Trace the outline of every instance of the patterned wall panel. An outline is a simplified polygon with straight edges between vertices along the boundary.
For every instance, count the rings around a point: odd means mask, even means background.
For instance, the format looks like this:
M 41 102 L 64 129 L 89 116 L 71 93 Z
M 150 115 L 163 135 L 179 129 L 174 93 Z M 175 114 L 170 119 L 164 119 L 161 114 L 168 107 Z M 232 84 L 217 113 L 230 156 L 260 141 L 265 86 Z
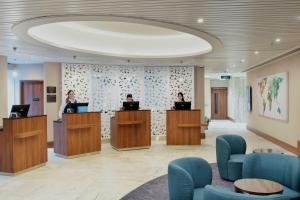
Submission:
M 79 102 L 90 102 L 89 107 L 90 111 L 102 111 L 102 138 L 110 138 L 110 120 L 116 110 L 119 110 L 128 93 L 132 94 L 134 99 L 140 101 L 140 107 L 143 109 L 151 109 L 151 125 L 152 135 L 166 135 L 166 111 L 172 107 L 177 98 L 177 93 L 180 91 L 184 93 L 187 101 L 193 101 L 194 97 L 194 68 L 189 66 L 183 67 L 177 67 L 159 66 L 155 67 L 141 66 L 109 66 L 94 64 L 62 64 L 62 73 L 63 97 L 69 89 L 75 89 L 76 97 Z

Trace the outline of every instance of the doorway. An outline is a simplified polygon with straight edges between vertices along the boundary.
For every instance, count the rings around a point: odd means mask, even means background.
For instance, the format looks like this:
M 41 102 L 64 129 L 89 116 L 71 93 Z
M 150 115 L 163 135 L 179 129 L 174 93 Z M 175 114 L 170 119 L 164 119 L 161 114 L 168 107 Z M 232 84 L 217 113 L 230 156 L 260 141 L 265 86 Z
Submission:
M 43 115 L 44 113 L 44 82 L 42 81 L 35 81 L 21 80 L 20 83 L 20 96 L 21 104 L 30 104 L 30 108 L 28 114 L 30 116 L 39 115 Z
M 227 119 L 227 106 L 228 108 L 227 99 L 227 88 L 221 87 L 223 88 L 211 88 L 211 118 L 214 119 Z

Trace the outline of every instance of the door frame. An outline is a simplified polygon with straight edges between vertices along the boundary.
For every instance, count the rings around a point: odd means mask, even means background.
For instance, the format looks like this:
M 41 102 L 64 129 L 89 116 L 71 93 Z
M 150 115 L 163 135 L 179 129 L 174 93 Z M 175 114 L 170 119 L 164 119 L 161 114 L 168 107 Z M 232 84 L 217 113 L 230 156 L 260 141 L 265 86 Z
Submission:
M 213 105 L 214 107 L 213 102 L 213 97 L 212 93 L 214 89 L 221 89 L 226 90 L 226 117 L 223 119 L 228 119 L 228 87 L 211 87 L 211 118 L 214 120 L 224 120 L 222 119 L 213 119 Z
M 42 97 L 43 95 L 43 102 L 42 100 L 43 106 L 43 110 L 42 112 L 44 115 L 45 111 L 45 89 L 44 80 L 19 80 L 20 94 L 20 104 L 23 104 L 24 99 L 23 98 L 24 95 L 22 89 L 22 84 L 25 83 L 42 83 L 43 88 L 43 92 Z

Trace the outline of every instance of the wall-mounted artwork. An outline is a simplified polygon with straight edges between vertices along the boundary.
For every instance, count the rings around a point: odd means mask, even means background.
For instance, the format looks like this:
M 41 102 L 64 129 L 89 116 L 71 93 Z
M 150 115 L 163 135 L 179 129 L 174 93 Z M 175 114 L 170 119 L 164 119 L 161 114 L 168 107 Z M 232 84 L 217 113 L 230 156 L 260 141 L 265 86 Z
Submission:
M 257 103 L 258 113 L 261 115 L 271 118 L 282 120 L 288 120 L 288 73 L 286 72 L 282 72 L 284 73 L 280 73 L 264 77 L 259 78 L 257 82 L 257 99 L 258 99 Z
M 54 86 L 47 86 L 47 93 L 56 93 L 56 87 Z
M 50 103 L 55 103 L 56 101 L 56 95 L 49 95 L 48 93 L 47 98 L 47 102 Z

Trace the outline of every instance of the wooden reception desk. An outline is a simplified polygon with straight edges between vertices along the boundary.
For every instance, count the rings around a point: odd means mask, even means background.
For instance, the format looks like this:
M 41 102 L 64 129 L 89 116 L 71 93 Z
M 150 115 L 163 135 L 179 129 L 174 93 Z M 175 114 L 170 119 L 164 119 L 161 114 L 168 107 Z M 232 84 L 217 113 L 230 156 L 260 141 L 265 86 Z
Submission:
M 61 157 L 68 158 L 72 158 L 81 156 L 89 154 L 98 153 L 101 149 L 101 113 L 97 112 L 87 112 L 85 113 L 63 114 L 61 121 L 54 121 L 54 151 L 56 155 Z
M 137 111 L 115 111 L 115 117 L 111 117 L 111 143 L 112 147 L 118 150 L 127 150 L 134 149 L 149 148 L 151 145 L 151 110 L 139 110 Z
M 201 143 L 201 111 L 199 110 L 168 110 L 167 113 L 167 145 L 200 145 Z
M 20 118 L 9 119 L 7 118 L 3 119 L 3 128 L 0 132 L 0 173 L 7 175 L 14 175 L 35 168 L 45 165 L 48 159 L 47 154 L 47 116 L 44 115 L 40 116 L 36 116 Z

